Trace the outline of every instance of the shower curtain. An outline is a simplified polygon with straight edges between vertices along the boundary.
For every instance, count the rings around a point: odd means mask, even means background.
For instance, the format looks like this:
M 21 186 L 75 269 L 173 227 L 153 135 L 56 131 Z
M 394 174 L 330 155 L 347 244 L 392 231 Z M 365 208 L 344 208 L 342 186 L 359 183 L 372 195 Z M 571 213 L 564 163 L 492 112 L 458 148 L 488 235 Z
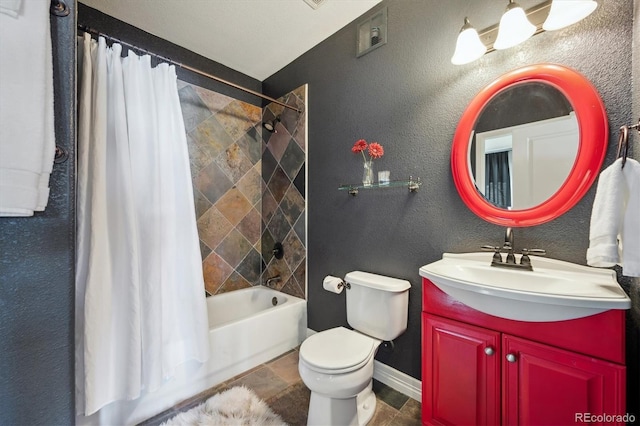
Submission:
M 116 43 L 109 49 L 104 38 L 94 41 L 85 33 L 82 48 L 78 148 L 76 310 L 76 381 L 78 414 L 89 415 L 113 401 L 138 398 L 144 393 L 156 390 L 173 375 L 176 367 L 189 360 L 204 362 L 208 357 L 207 314 L 185 131 L 177 92 L 175 67 L 164 64 L 151 69 L 150 56 L 139 57 L 129 51 L 127 58 L 120 58 L 122 47 Z
M 509 151 L 504 151 L 487 154 L 485 158 L 485 198 L 493 204 L 498 207 L 507 209 L 511 208 L 511 175 L 509 161 Z

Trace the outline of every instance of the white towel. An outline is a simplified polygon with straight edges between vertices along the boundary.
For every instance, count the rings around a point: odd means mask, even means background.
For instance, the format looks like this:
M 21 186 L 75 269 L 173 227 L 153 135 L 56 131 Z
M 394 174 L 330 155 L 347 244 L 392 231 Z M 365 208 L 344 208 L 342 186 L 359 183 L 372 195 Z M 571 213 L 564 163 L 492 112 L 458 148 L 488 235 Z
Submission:
M 30 0 L 22 3 L 22 9 L 17 19 L 0 14 L 0 87 L 0 216 L 32 216 L 34 211 L 43 211 L 47 204 L 49 175 L 52 169 L 55 147 L 53 108 L 53 76 L 49 13 L 50 0 Z
M 610 267 L 617 264 L 623 266 L 623 274 L 627 276 L 640 276 L 640 163 L 632 159 L 628 159 L 623 170 L 620 158 L 600 174 L 590 222 L 590 245 L 587 251 L 587 265 L 601 267 Z
M 0 12 L 9 16 L 13 18 L 19 17 L 22 0 L 0 0 Z
M 631 277 L 640 277 L 640 163 L 633 159 L 628 158 L 623 171 L 625 180 L 628 190 L 628 195 L 621 234 L 623 246 L 622 249 L 622 259 L 623 275 Z

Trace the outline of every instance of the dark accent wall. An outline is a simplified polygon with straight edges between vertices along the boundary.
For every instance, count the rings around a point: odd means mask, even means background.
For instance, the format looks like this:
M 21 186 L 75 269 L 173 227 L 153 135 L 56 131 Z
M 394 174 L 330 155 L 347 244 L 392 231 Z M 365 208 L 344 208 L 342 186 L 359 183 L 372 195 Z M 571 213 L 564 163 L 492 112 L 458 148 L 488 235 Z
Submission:
M 512 49 L 494 52 L 473 63 L 456 67 L 449 62 L 465 15 L 479 30 L 498 22 L 506 4 L 490 0 L 413 1 L 385 0 L 370 12 L 388 6 L 388 44 L 356 59 L 356 20 L 263 82 L 264 93 L 272 95 L 286 92 L 307 82 L 308 86 L 308 310 L 309 328 L 319 331 L 346 323 L 344 296 L 322 291 L 322 280 L 325 275 L 343 276 L 351 270 L 362 270 L 406 279 L 411 282 L 408 330 L 396 340 L 393 352 L 379 351 L 377 359 L 418 379 L 421 373 L 421 284 L 418 267 L 440 259 L 443 252 L 476 252 L 483 244 L 499 244 L 504 239 L 504 229 L 477 218 L 462 202 L 453 183 L 450 168 L 451 142 L 457 123 L 470 100 L 481 88 L 506 72 L 525 65 L 548 62 L 569 66 L 586 76 L 600 92 L 610 120 L 610 142 L 603 168 L 614 162 L 618 127 L 632 122 L 632 100 L 640 97 L 637 86 L 633 95 L 632 77 L 633 37 L 633 0 L 603 1 L 593 15 L 577 25 L 555 32 L 543 33 Z M 514 230 L 516 248 L 528 247 L 545 248 L 550 257 L 585 265 L 590 216 L 595 193 L 595 185 L 574 208 L 550 223 Z M 354 142 L 361 138 L 378 141 L 385 147 L 385 156 L 375 162 L 378 170 L 390 170 L 392 179 L 420 176 L 425 184 L 414 195 L 400 189 L 361 191 L 356 198 L 336 189 L 340 183 L 360 181 L 363 160 L 349 151 Z M 630 294 L 634 305 L 628 316 L 629 410 L 640 414 L 638 363 L 638 344 L 640 309 L 639 280 L 619 276 L 619 281 Z M 520 1 L 525 8 L 540 2 Z
M 68 17 L 50 18 L 53 50 L 56 143 L 70 153 L 70 157 L 65 163 L 55 164 L 50 179 L 50 196 L 46 210 L 27 218 L 0 218 L 0 343 L 0 425 L 45 425 L 74 423 L 74 327 L 75 179 L 75 54 L 75 6 L 73 1 L 67 1 L 72 11 Z

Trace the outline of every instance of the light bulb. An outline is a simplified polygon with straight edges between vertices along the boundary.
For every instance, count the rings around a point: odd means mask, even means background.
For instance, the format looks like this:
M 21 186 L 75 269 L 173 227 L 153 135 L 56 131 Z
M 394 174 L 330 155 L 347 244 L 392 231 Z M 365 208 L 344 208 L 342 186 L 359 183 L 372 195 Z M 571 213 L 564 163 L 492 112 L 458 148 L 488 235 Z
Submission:
M 510 1 L 506 11 L 501 18 L 499 26 L 498 35 L 494 43 L 493 47 L 498 50 L 505 49 L 521 43 L 531 37 L 536 31 L 536 27 L 528 20 L 524 11 L 517 3 Z
M 487 49 L 485 45 L 481 41 L 477 32 L 470 24 L 468 18 L 465 18 L 465 22 L 458 36 L 455 51 L 451 59 L 452 64 L 456 65 L 460 65 L 472 62 L 478 59 L 484 55 Z
M 547 31 L 557 30 L 568 26 L 578 22 L 588 16 L 597 8 L 598 4 L 596 1 L 590 0 L 553 0 L 549 14 L 543 25 L 543 29 Z

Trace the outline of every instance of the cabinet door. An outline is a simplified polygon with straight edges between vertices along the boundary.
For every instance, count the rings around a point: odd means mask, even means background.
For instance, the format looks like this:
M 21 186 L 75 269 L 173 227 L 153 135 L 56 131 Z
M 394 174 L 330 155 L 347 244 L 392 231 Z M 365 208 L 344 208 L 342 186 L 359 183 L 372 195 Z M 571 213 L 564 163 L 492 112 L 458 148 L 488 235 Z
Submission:
M 430 315 L 423 313 L 423 425 L 500 425 L 500 345 L 499 333 L 493 331 Z
M 509 425 L 565 425 L 582 423 L 599 424 L 584 421 L 586 416 L 609 415 L 623 415 L 625 410 L 625 367 L 608 362 L 507 335 L 503 335 L 503 352 L 504 356 L 503 369 L 503 423 Z

